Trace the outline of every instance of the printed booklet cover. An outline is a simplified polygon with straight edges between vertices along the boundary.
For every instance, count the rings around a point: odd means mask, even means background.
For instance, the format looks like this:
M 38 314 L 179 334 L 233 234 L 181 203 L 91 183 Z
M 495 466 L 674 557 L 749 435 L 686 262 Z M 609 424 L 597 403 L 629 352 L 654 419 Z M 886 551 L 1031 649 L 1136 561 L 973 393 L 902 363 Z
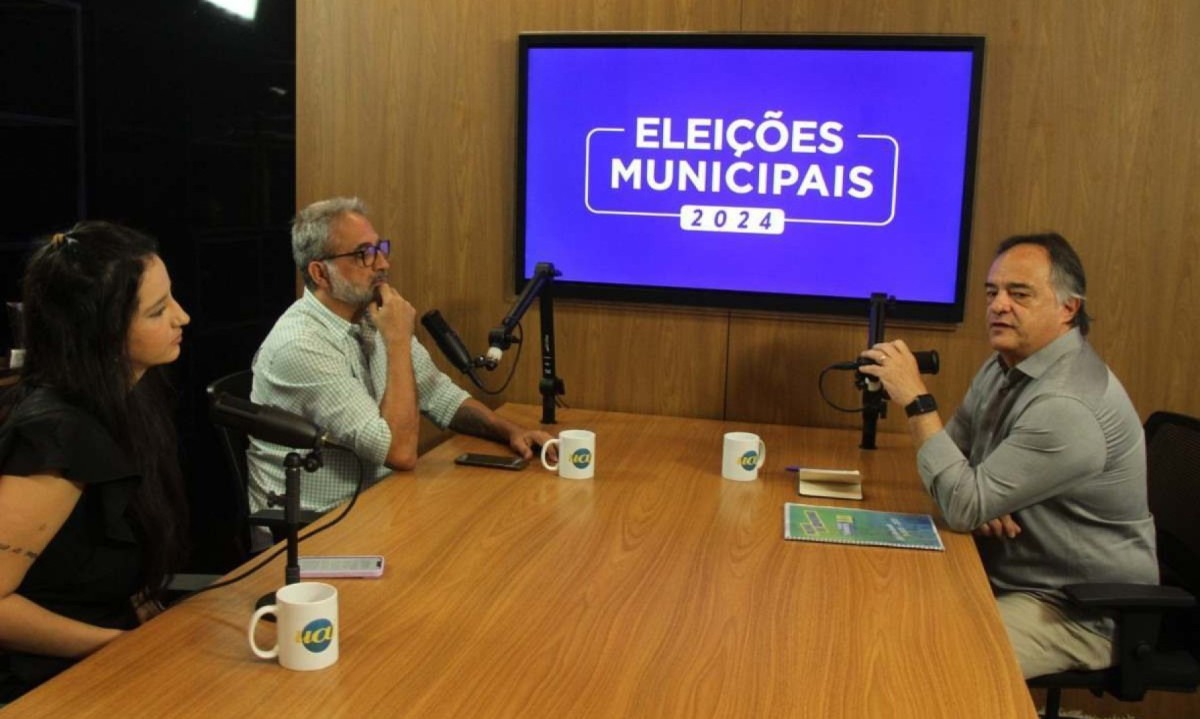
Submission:
M 910 548 L 943 551 L 944 547 L 930 515 L 901 513 L 790 503 L 784 503 L 784 538 L 790 540 Z

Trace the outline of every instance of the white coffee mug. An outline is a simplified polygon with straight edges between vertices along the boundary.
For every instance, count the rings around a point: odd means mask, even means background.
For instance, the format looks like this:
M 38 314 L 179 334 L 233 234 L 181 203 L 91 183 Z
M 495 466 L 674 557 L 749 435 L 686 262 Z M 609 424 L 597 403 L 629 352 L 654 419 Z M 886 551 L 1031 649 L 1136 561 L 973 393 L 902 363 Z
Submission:
M 541 462 L 546 469 L 557 470 L 559 477 L 573 479 L 589 479 L 594 476 L 595 464 L 595 433 L 587 430 L 563 430 L 557 438 L 547 441 L 543 446 L 541 452 Z M 551 465 L 547 460 L 547 451 L 553 445 L 558 445 L 558 464 Z
M 746 432 L 729 432 L 724 435 L 724 441 L 722 467 L 722 476 L 727 479 L 743 481 L 755 480 L 758 476 L 758 470 L 763 464 L 766 454 L 765 444 L 758 435 Z
M 300 582 L 281 587 L 275 594 L 275 603 L 257 609 L 250 620 L 248 635 L 251 649 L 260 658 L 268 659 L 277 657 L 280 664 L 288 669 L 302 671 L 323 669 L 335 663 L 339 655 L 338 595 L 335 586 L 317 582 Z M 255 627 L 265 614 L 272 614 L 276 616 L 277 644 L 269 650 L 261 649 L 255 642 Z
M 25 349 L 17 349 L 15 348 L 10 350 L 9 357 L 9 369 L 15 369 L 23 367 L 25 356 Z

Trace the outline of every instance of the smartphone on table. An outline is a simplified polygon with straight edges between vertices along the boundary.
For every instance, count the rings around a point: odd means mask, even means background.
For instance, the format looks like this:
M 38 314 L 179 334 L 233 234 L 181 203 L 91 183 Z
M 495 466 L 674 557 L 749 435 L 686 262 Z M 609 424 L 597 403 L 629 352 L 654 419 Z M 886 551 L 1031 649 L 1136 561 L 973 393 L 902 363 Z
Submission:
M 455 458 L 455 464 L 503 469 L 515 471 L 523 469 L 527 464 L 526 460 L 517 456 L 508 456 L 474 453 L 464 453 Z

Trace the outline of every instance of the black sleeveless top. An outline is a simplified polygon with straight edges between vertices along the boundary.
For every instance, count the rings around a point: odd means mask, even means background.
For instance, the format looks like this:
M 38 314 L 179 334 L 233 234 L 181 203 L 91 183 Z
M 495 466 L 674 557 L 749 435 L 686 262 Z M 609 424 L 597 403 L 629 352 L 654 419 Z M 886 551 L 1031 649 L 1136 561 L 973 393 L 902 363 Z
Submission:
M 0 474 L 26 476 L 53 470 L 84 486 L 82 495 L 66 521 L 32 565 L 15 593 L 51 611 L 87 623 L 108 628 L 131 629 L 139 624 L 130 599 L 142 585 L 142 552 L 137 530 L 126 513 L 140 477 L 134 465 L 101 423 L 89 414 L 65 402 L 50 388 L 34 388 L 19 402 L 0 429 Z M 67 668 L 75 660 L 0 650 L 0 702 L 9 701 Z

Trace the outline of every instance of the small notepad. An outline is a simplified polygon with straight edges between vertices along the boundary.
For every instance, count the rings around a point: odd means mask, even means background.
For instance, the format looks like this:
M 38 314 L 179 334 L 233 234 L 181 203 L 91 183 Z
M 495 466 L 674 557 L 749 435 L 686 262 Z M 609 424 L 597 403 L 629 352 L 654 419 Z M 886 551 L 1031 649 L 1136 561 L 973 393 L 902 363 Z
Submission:
M 798 484 L 798 494 L 806 496 L 842 499 L 862 500 L 862 477 L 858 470 L 823 469 L 801 467 L 797 470 Z

